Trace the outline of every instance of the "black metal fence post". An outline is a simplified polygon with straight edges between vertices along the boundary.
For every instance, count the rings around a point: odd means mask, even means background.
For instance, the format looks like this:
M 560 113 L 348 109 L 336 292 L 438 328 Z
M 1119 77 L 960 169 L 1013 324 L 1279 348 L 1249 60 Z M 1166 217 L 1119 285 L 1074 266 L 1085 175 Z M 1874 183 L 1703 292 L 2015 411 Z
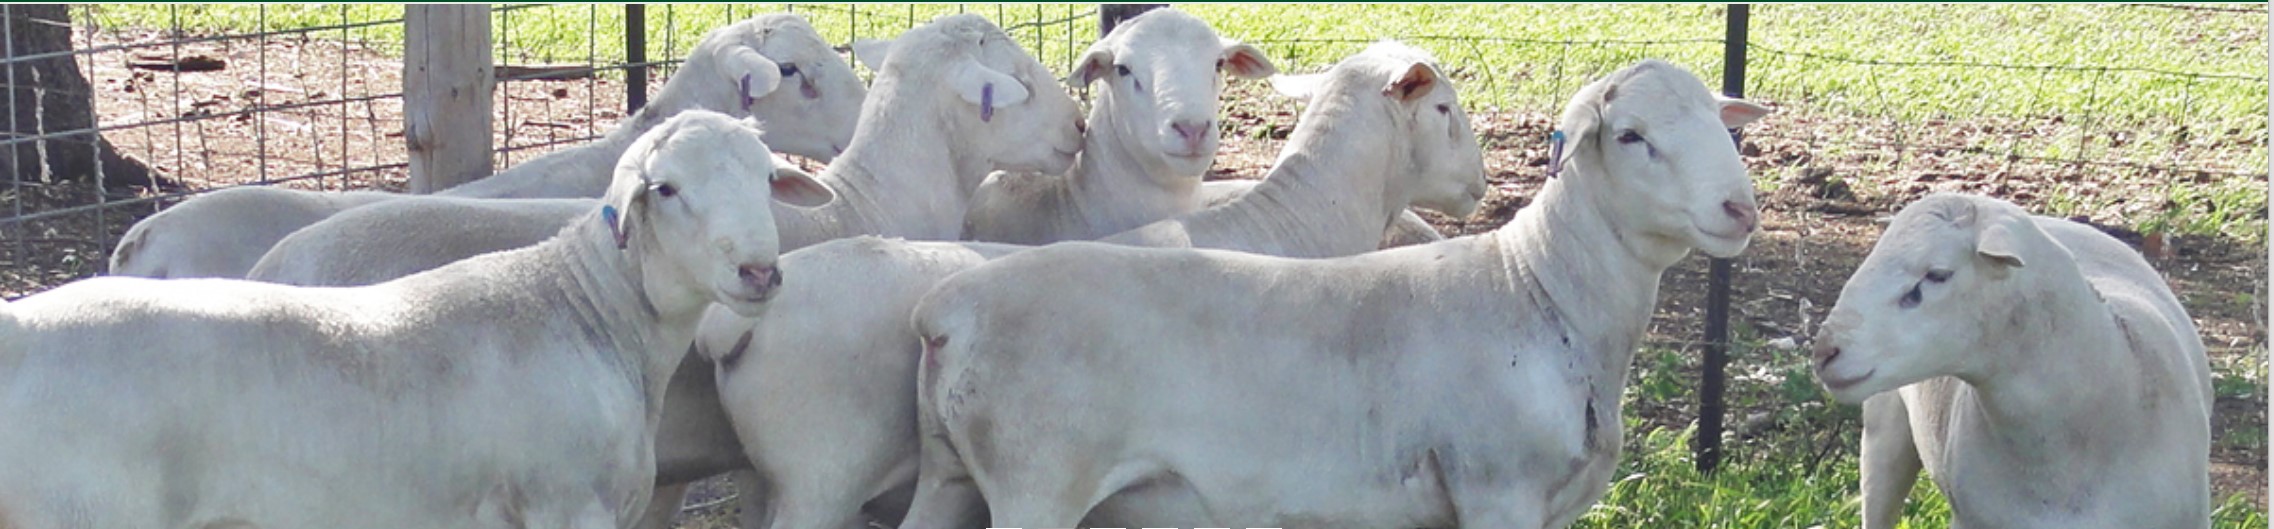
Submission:
M 648 96 L 646 95 L 649 69 L 645 53 L 645 4 L 625 4 L 625 61 L 629 66 L 626 70 L 626 117 L 635 113 L 646 104 Z
M 1113 28 L 1120 22 L 1136 16 L 1148 10 L 1167 6 L 1167 4 L 1099 4 L 1100 25 L 1100 38 L 1110 34 Z
M 1725 402 L 1725 372 L 1730 342 L 1728 325 L 1732 275 L 1732 264 L 1728 259 L 1710 259 L 1708 293 L 1706 304 L 1704 353 L 1699 391 L 1698 428 L 1693 444 L 1697 468 L 1702 473 L 1710 473 L 1716 470 L 1723 456 L 1721 439 L 1724 428 Z M 1728 97 L 1742 97 L 1746 57 L 1749 4 L 1732 4 L 1728 6 L 1725 40 L 1725 65 L 1722 90 Z M 1741 142 L 1739 132 L 1731 129 L 1732 142 Z

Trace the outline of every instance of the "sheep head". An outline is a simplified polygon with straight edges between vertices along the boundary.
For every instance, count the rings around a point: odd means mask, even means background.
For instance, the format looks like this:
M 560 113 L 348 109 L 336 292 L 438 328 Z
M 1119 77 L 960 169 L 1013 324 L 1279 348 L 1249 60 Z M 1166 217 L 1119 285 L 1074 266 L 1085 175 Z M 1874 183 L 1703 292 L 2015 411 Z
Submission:
M 1766 115 L 1770 110 L 1757 104 L 1712 94 L 1693 73 L 1653 58 L 1618 71 L 1583 88 L 1566 107 L 1560 131 L 1567 140 L 1560 159 L 1550 163 L 1564 168 L 1556 184 L 1587 187 L 1596 207 L 1604 209 L 1614 226 L 1629 235 L 1622 238 L 1634 254 L 1669 265 L 1693 248 L 1721 258 L 1741 254 L 1758 225 L 1758 209 L 1751 180 L 1727 132 Z
M 2031 306 L 2026 265 L 2048 261 L 2063 250 L 2017 205 L 1985 197 L 1940 193 L 1915 202 L 1900 211 L 1845 286 L 1813 342 L 1814 369 L 1819 380 L 1841 402 L 1858 403 L 1871 395 L 1933 377 L 1950 375 L 1968 378 L 1985 371 L 1990 338 L 2003 334 L 2014 314 Z
M 1146 173 L 1156 178 L 1189 181 L 1202 175 L 1212 163 L 1219 141 L 1218 118 L 1226 75 L 1249 79 L 1265 78 L 1278 71 L 1265 54 L 1253 46 L 1219 36 L 1206 22 L 1170 7 L 1146 12 L 1115 27 L 1111 34 L 1091 45 L 1072 74 L 1073 82 L 1086 86 L 1103 82 L 1098 102 L 1092 110 L 1091 122 L 1120 144 L 1113 147 L 1132 156 Z
M 752 207 L 772 200 L 795 206 L 817 207 L 835 198 L 831 189 L 798 173 L 777 173 L 761 132 L 750 121 L 737 121 L 723 114 L 699 110 L 680 113 L 639 137 L 618 164 L 599 216 L 616 238 L 618 246 L 634 253 L 647 291 L 658 306 L 694 306 L 715 301 L 741 314 L 756 315 L 782 280 L 775 266 L 780 247 L 771 207 Z
M 878 70 L 874 90 L 934 90 L 941 128 L 998 169 L 1061 174 L 1071 166 L 1074 154 L 1080 150 L 1084 124 L 1077 103 L 1058 85 L 1050 71 L 993 23 L 976 14 L 948 15 L 912 29 L 889 41 L 869 40 L 854 43 L 855 53 Z M 871 103 L 863 112 L 881 112 L 879 105 Z
M 768 13 L 711 32 L 698 44 L 686 70 L 712 69 L 722 78 L 725 100 L 704 103 L 701 107 L 740 116 L 755 116 L 767 123 L 768 129 L 785 133 L 767 133 L 768 144 L 785 152 L 825 161 L 835 158 L 850 143 L 867 89 L 845 61 L 801 15 Z

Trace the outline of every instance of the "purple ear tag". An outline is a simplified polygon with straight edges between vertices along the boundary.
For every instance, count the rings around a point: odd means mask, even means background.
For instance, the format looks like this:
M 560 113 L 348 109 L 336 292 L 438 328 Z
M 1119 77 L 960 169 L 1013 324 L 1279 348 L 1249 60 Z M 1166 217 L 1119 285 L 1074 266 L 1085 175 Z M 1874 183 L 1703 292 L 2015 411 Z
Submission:
M 983 85 L 981 102 L 982 108 L 981 118 L 983 122 L 990 122 L 993 109 L 993 83 L 987 83 Z
M 1566 139 L 1562 130 L 1551 131 L 1551 149 L 1547 172 L 1551 178 L 1558 176 L 1564 162 L 1564 151 Z
M 753 74 L 745 74 L 741 79 L 738 93 L 742 110 L 747 112 L 754 104 L 755 98 L 749 95 Z
M 619 212 L 611 205 L 603 205 L 600 214 L 603 221 L 609 228 L 618 248 L 623 249 L 627 247 L 628 235 L 622 228 L 619 222 Z

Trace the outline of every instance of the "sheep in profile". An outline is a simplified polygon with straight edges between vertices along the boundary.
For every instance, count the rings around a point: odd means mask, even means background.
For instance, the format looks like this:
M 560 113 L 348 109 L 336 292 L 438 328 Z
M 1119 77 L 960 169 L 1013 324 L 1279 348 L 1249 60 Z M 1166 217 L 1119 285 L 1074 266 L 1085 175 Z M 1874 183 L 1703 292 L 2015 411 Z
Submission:
M 168 280 L 99 276 L 0 306 L 0 425 L 0 526 L 16 529 L 87 527 L 623 527 L 641 514 L 654 483 L 653 445 L 665 384 L 690 344 L 697 318 L 713 303 L 755 317 L 783 281 L 774 265 L 778 250 L 770 214 L 748 205 L 779 200 L 814 206 L 831 200 L 827 189 L 794 177 L 773 176 L 759 134 L 719 114 L 695 110 L 666 120 L 630 146 L 601 205 L 542 245 L 479 257 L 391 282 L 356 288 L 306 288 L 228 279 Z
M 597 142 L 555 152 L 514 166 L 498 174 L 436 193 L 441 196 L 488 198 L 598 197 L 610 181 L 613 164 L 636 138 L 668 117 L 697 108 L 765 121 L 769 145 L 789 153 L 824 160 L 834 157 L 849 143 L 866 89 L 835 50 L 798 14 L 766 14 L 715 30 L 706 35 L 652 102 Z M 373 191 L 321 192 L 270 186 L 247 186 L 201 194 L 137 222 L 124 235 L 110 256 L 110 274 L 158 278 L 243 277 L 276 242 L 297 230 L 354 207 L 411 196 Z
M 784 255 L 784 271 L 810 280 L 784 287 L 780 303 L 800 309 L 786 317 L 742 318 L 714 309 L 698 330 L 697 351 L 717 363 L 717 389 L 754 466 L 768 478 L 763 490 L 775 529 L 834 528 L 850 522 L 866 504 L 885 514 L 908 501 L 892 494 L 912 485 L 916 459 L 914 380 L 917 341 L 906 320 L 917 299 L 942 278 L 1026 247 L 995 243 L 924 241 L 860 237 L 826 242 Z M 1383 211 L 1400 209 L 1417 194 L 1457 201 L 1482 172 L 1478 144 L 1455 123 L 1465 124 L 1456 93 L 1427 54 L 1402 45 L 1373 46 L 1308 84 L 1322 101 L 1304 114 L 1267 198 L 1227 207 L 1240 213 L 1193 220 L 1191 232 L 1205 235 L 1187 240 L 1146 239 L 1138 242 L 1211 244 L 1230 249 L 1364 252 L 1380 233 Z M 1293 211 L 1259 207 L 1266 203 L 1303 206 Z M 1374 151 L 1346 149 L 1356 143 L 1373 143 Z M 1452 188 L 1452 193 L 1419 193 L 1417 189 Z M 1338 199 L 1354 208 L 1323 207 Z
M 1112 33 L 1091 46 L 1070 76 L 1073 83 L 1101 86 L 1088 120 L 1090 129 L 1075 166 L 1067 173 L 995 172 L 976 191 L 962 231 L 964 239 L 1025 244 L 1096 238 L 1203 207 L 1195 193 L 1217 150 L 1220 132 L 1217 120 L 1225 75 L 1253 80 L 1274 74 L 1277 68 L 1255 47 L 1219 36 L 1205 21 L 1173 8 L 1152 9 L 1115 27 Z
M 2009 202 L 1971 195 L 1934 194 L 1903 208 L 1845 286 L 1812 345 L 1816 376 L 1839 401 L 1864 404 L 1862 452 L 1863 528 L 1896 528 L 1905 500 L 1923 468 L 1951 503 L 1955 527 L 2038 528 L 2209 528 L 2208 456 L 2213 398 L 2205 348 L 2193 323 L 2159 274 L 2125 244 L 2090 227 L 2060 219 L 2034 216 Z

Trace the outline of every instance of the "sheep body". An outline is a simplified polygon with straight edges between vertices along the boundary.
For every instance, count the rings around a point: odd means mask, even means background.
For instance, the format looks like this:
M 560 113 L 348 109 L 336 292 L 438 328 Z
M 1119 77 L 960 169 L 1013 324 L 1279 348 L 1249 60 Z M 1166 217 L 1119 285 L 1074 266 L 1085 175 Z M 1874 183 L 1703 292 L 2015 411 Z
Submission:
M 1864 403 L 1863 470 L 1864 528 L 1894 528 L 1919 471 L 1924 469 L 1951 502 L 1955 527 L 2210 527 L 2208 457 L 2213 397 L 2206 353 L 2196 328 L 2161 276 L 2133 249 L 2095 229 L 2062 219 L 2034 216 L 2008 202 L 1972 195 L 1934 194 L 1901 211 L 1846 286 L 1816 339 L 1817 376 L 1838 400 Z
M 641 512 L 653 482 L 652 437 L 664 382 L 687 347 L 702 309 L 715 302 L 755 315 L 774 286 L 767 281 L 777 251 L 768 219 L 737 206 L 769 197 L 759 176 L 710 170 L 723 163 L 748 167 L 744 149 L 764 150 L 758 135 L 716 114 L 690 111 L 641 138 L 625 157 L 606 203 L 543 245 L 476 258 L 392 282 L 360 288 L 305 288 L 226 279 L 170 280 L 107 276 L 72 283 L 0 307 L 5 399 L 0 405 L 0 475 L 0 508 L 11 528 L 260 526 L 267 527 L 619 527 Z M 808 204 L 828 199 L 809 192 L 787 198 Z
M 374 284 L 435 268 L 476 255 L 528 246 L 547 239 L 600 204 L 594 199 L 477 199 L 435 196 L 388 201 L 345 211 L 284 237 L 249 270 L 247 279 L 302 286 L 353 286 Z
M 809 280 L 785 287 L 784 306 L 827 307 L 793 318 L 740 318 L 714 310 L 699 331 L 698 352 L 718 364 L 718 392 L 777 506 L 772 528 L 827 528 L 839 526 L 879 494 L 912 485 L 915 475 L 914 401 L 915 339 L 905 320 L 920 295 L 943 277 L 1027 246 L 985 243 L 928 242 L 860 237 L 815 245 L 785 254 L 784 272 Z M 1477 178 L 1482 167 L 1463 164 L 1459 149 L 1477 150 L 1473 141 L 1443 133 L 1439 124 L 1407 128 L 1362 116 L 1432 108 L 1432 101 L 1454 101 L 1449 84 L 1427 101 L 1383 97 L 1382 87 L 1427 59 L 1383 50 L 1379 62 L 1355 61 L 1336 72 L 1361 80 L 1338 87 L 1358 98 L 1324 101 L 1297 126 L 1299 131 L 1332 129 L 1334 134 L 1303 132 L 1284 160 L 1304 159 L 1342 144 L 1334 138 L 1369 138 L 1397 153 L 1420 152 L 1455 162 L 1425 169 L 1452 178 Z M 1260 241 L 1335 239 L 1331 232 L 1342 227 L 1360 239 L 1381 233 L 1381 228 L 1319 222 L 1294 222 L 1270 227 L 1304 230 L 1306 235 L 1251 238 Z M 1339 173 L 1274 174 L 1283 179 L 1335 179 Z M 1228 237 L 1204 242 L 1245 250 L 1243 239 Z M 1358 180 L 1382 180 L 1373 168 L 1352 169 Z M 1399 156 L 1384 156 L 1385 167 L 1400 165 Z M 1447 83 L 1434 75 L 1413 82 Z
M 1293 259 L 1205 249 L 1158 249 L 1074 242 L 1013 254 L 948 278 L 918 303 L 913 321 L 924 346 L 919 371 L 920 482 L 905 529 L 942 526 L 969 516 L 982 493 L 996 527 L 1562 527 L 1602 496 L 1622 439 L 1618 406 L 1629 359 L 1650 314 L 1661 272 L 1695 247 L 1723 257 L 1741 252 L 1752 226 L 1750 181 L 1723 131 L 1766 112 L 1750 103 L 1716 100 L 1693 75 L 1650 60 L 1583 88 L 1565 113 L 1564 128 L 1580 139 L 1561 178 L 1544 187 L 1536 203 L 1494 233 L 1334 259 Z M 1680 165 L 1603 138 L 1640 122 L 1651 123 L 1652 146 Z
M 1379 248 L 1385 249 L 1445 240 L 1445 236 L 1412 211 L 1403 211 L 1393 218 L 1383 234 Z M 1204 181 L 1199 189 L 1199 196 L 1205 207 L 1214 207 L 1226 204 L 1252 190 L 1262 180 L 1236 179 Z

